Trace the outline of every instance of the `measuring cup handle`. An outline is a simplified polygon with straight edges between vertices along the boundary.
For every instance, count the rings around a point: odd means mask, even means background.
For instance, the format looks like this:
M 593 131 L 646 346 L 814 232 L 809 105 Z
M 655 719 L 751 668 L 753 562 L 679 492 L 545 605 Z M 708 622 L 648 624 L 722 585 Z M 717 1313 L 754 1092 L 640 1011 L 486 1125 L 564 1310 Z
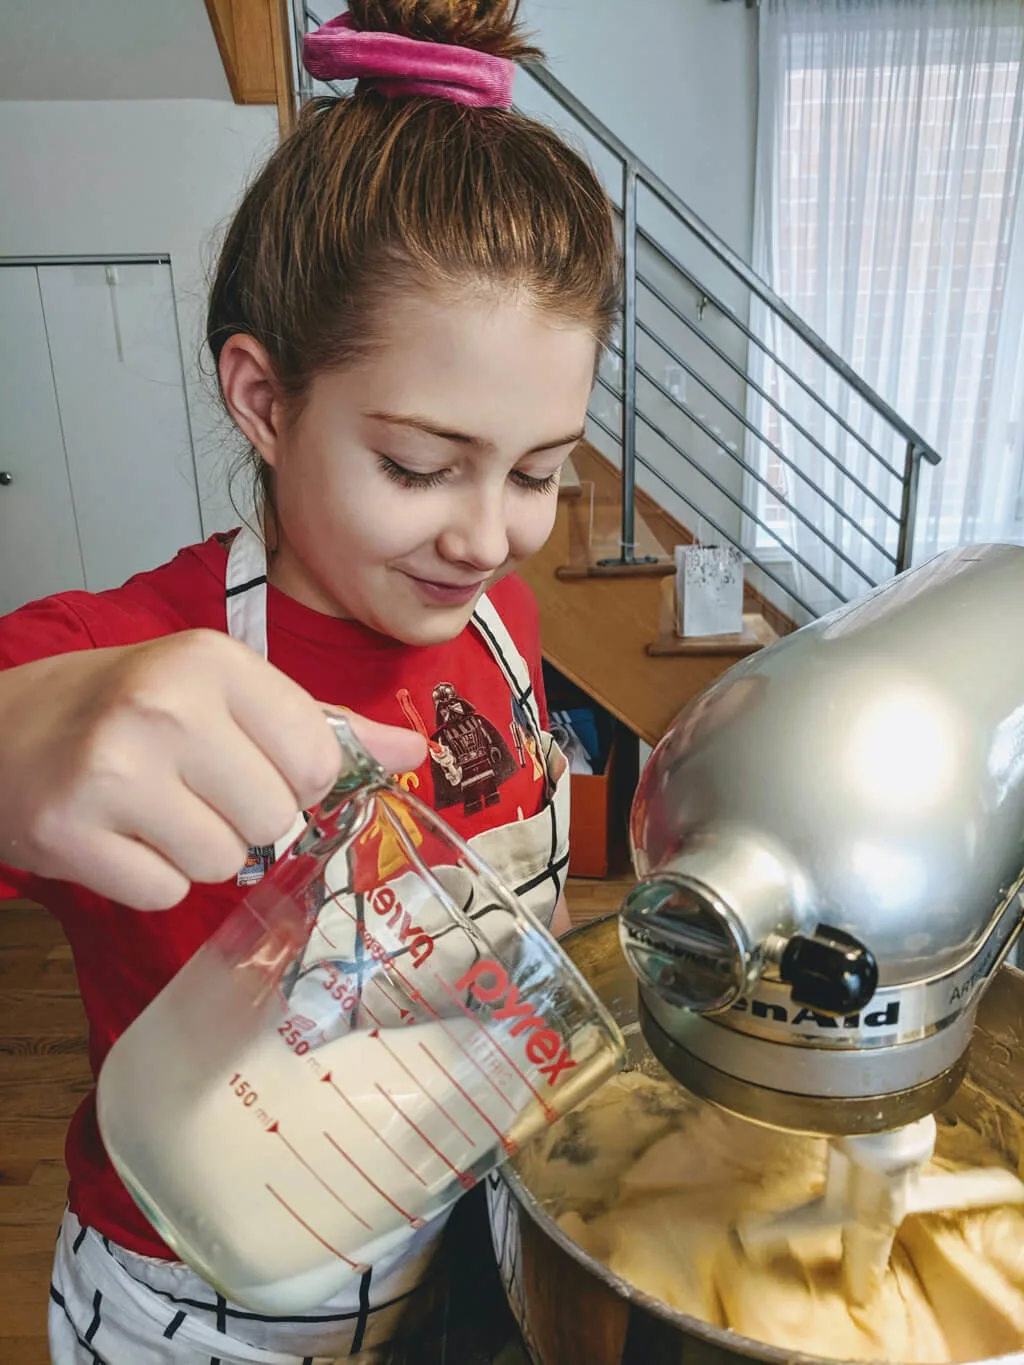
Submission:
M 338 776 L 327 800 L 346 795 L 366 783 L 386 781 L 388 775 L 357 737 L 347 715 L 343 713 L 325 712 L 327 723 L 334 733 L 341 753 L 341 762 Z

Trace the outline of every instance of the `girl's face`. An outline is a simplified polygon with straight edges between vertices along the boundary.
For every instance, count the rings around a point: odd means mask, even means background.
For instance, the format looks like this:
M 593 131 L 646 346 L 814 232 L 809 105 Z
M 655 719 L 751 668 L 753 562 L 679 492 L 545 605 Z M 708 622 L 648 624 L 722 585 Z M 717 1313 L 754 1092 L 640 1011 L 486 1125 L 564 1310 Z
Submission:
M 261 452 L 273 466 L 276 537 L 270 580 L 290 596 L 323 613 L 351 618 L 404 642 L 421 646 L 451 639 L 467 625 L 479 595 L 540 548 L 553 528 L 560 470 L 582 433 L 595 362 L 594 336 L 583 327 L 557 323 L 526 302 L 469 296 L 445 304 L 427 295 L 403 296 L 390 311 L 383 343 L 363 362 L 315 376 L 301 409 L 290 422 L 279 415 L 274 440 Z

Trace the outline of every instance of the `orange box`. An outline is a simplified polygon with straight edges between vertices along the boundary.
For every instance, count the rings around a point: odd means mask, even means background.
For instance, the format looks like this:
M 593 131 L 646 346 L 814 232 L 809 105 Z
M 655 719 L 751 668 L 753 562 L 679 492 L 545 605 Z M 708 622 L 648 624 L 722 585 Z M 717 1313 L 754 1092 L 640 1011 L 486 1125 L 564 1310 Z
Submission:
M 613 740 L 603 775 L 571 774 L 571 806 L 569 843 L 570 857 L 568 870 L 569 876 L 599 878 L 608 876 L 612 856 L 611 848 L 615 803 L 616 744 Z

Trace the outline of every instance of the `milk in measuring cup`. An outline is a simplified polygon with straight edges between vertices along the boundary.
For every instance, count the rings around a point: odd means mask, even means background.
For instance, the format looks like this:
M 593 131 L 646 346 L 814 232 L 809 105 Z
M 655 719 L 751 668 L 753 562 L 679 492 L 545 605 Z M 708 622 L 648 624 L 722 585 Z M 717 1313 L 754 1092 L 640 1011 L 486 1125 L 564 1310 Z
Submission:
M 338 782 L 294 845 L 115 1042 L 98 1077 L 97 1110 L 100 1132 L 117 1172 L 149 1220 L 173 1251 L 230 1299 L 259 1313 L 287 1315 L 313 1310 L 368 1267 L 385 1259 L 527 1137 L 572 1107 L 622 1064 L 626 1049 L 617 1028 L 552 940 L 430 809 L 393 785 L 358 745 L 344 720 L 334 718 L 344 761 Z
M 163 1174 L 161 1207 L 155 1207 L 146 1190 L 132 1190 L 158 1228 L 175 1227 L 174 1249 L 231 1299 L 258 1312 L 289 1315 L 323 1302 L 368 1266 L 381 1261 L 476 1181 L 474 1170 L 489 1170 L 505 1133 L 534 1097 L 526 1065 L 506 1033 L 462 1016 L 380 1030 L 351 1032 L 299 1058 L 277 1030 L 268 1031 L 200 1093 L 166 1113 L 149 1109 L 139 1139 Z M 105 1077 L 106 1104 L 117 1105 L 116 1077 Z M 132 1189 L 130 1171 L 120 1170 Z

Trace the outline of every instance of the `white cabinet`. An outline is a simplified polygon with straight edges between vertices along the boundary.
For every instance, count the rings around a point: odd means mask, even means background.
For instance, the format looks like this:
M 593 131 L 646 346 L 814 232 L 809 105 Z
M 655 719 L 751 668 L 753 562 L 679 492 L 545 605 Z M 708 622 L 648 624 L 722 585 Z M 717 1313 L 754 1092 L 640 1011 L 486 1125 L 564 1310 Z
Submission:
M 157 565 L 201 536 L 198 500 L 169 264 L 160 263 L 0 265 L 0 614 L 29 600 L 73 587 L 97 591 L 119 585 L 135 572 Z
M 85 588 L 85 579 L 69 482 L 57 400 L 50 367 L 47 337 L 35 269 L 0 268 L 0 615 L 28 600 L 70 588 Z

